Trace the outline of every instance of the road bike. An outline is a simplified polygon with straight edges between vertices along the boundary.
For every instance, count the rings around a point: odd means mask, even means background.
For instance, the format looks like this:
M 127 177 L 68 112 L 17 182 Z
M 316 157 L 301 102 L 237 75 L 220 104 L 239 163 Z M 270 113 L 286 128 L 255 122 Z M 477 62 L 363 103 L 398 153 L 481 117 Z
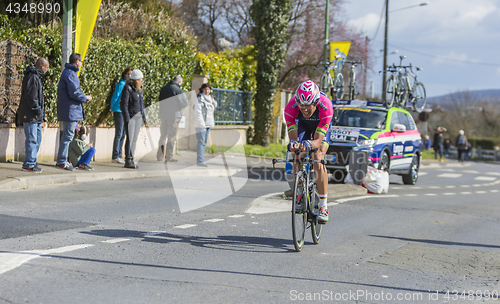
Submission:
M 344 61 L 343 57 L 340 55 L 335 55 L 335 61 L 325 62 L 319 62 L 324 66 L 320 68 L 325 70 L 322 76 L 320 81 L 321 91 L 328 95 L 333 100 L 341 100 L 344 94 L 344 78 L 341 72 L 342 65 Z M 333 76 L 332 78 L 331 71 L 333 71 Z
M 313 160 L 313 153 L 319 149 L 315 148 L 310 151 L 304 158 L 299 158 L 300 151 L 295 152 L 296 158 L 289 160 L 284 160 L 272 159 L 274 169 L 276 163 L 284 162 L 299 163 L 299 167 L 296 173 L 294 187 L 292 193 L 292 235 L 295 249 L 298 253 L 303 249 L 306 229 L 311 228 L 312 237 L 314 244 L 319 244 L 322 230 L 322 224 L 318 223 L 317 217 L 319 213 L 319 196 L 315 179 L 314 163 L 319 163 L 326 164 L 325 160 Z
M 394 63 L 392 66 L 388 66 L 385 71 L 391 73 L 391 76 L 387 79 L 385 91 L 386 93 L 386 97 L 383 101 L 387 108 L 393 107 L 394 103 L 401 105 L 402 101 L 405 97 L 406 87 L 406 82 L 404 79 L 404 66 L 402 66 L 402 60 L 407 56 L 400 56 L 400 63 L 397 67 Z M 383 72 L 382 70 L 378 73 Z
M 405 71 L 403 78 L 405 91 L 401 101 L 401 105 L 408 108 L 412 108 L 416 113 L 421 113 L 425 107 L 426 103 L 426 92 L 423 83 L 418 82 L 417 78 L 418 72 L 423 69 L 416 67 L 417 72 L 413 73 L 412 65 L 403 67 Z M 413 80 L 413 86 L 412 84 L 411 77 Z
M 359 63 L 363 68 L 363 62 L 362 60 L 360 61 L 346 61 L 347 64 L 351 64 L 350 73 L 350 80 L 348 88 L 348 100 L 354 100 L 359 93 L 357 90 L 356 79 L 356 67 Z

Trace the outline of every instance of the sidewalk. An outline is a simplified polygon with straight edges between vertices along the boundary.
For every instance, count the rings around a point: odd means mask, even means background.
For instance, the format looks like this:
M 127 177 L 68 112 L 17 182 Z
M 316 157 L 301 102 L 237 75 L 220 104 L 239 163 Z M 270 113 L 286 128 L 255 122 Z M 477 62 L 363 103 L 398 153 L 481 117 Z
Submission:
M 114 179 L 129 179 L 149 177 L 160 177 L 169 175 L 192 176 L 223 176 L 232 175 L 242 170 L 246 169 L 246 163 L 243 156 L 231 156 L 231 161 L 228 161 L 228 166 L 225 166 L 221 157 L 211 159 L 207 154 L 206 159 L 210 167 L 200 167 L 196 166 L 196 152 L 182 151 L 181 155 L 177 155 L 178 162 L 172 163 L 164 163 L 156 160 L 156 155 L 149 154 L 135 163 L 140 167 L 137 169 L 132 169 L 124 168 L 123 165 L 109 162 L 91 162 L 90 166 L 94 168 L 93 172 L 79 169 L 71 171 L 61 169 L 55 166 L 55 161 L 51 163 L 38 163 L 38 166 L 44 170 L 40 173 L 26 172 L 21 170 L 22 162 L 0 163 L 0 190 L 14 190 L 56 185 L 67 185 L 75 183 L 87 182 Z

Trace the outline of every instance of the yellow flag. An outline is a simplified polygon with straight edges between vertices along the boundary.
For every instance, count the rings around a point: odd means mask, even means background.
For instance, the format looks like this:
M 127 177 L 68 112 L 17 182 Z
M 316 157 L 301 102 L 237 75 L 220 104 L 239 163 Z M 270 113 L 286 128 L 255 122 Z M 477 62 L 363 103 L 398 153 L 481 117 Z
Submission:
M 330 42 L 330 61 L 334 61 L 337 54 L 341 55 L 343 59 L 347 58 L 348 53 L 351 45 L 351 41 L 342 41 L 340 42 Z
M 76 21 L 75 44 L 75 53 L 78 53 L 82 56 L 82 60 L 84 60 L 88 47 L 92 34 L 97 16 L 100 8 L 101 0 L 79 0 L 77 6 Z

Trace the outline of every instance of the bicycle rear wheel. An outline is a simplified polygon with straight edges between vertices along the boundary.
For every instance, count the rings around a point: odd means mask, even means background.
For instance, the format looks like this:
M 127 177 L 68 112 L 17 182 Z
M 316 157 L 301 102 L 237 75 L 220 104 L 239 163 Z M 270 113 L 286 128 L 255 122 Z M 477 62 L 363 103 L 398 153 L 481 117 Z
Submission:
M 414 110 L 419 113 L 425 108 L 426 102 L 426 93 L 425 88 L 423 84 L 419 82 L 419 83 L 416 84 L 415 89 L 413 93 L 413 102 L 412 102 Z
M 312 190 L 310 194 L 311 203 L 310 204 L 312 210 L 311 210 L 315 217 L 311 219 L 311 229 L 312 237 L 314 244 L 319 244 L 323 225 L 317 223 L 316 216 L 319 212 L 319 196 L 316 184 L 314 184 Z
M 397 89 L 395 85 L 394 79 L 392 76 L 388 78 L 386 85 L 386 97 L 384 101 L 383 101 L 388 109 L 389 108 L 392 107 L 393 104 L 395 99 L 396 91 Z
M 292 233 L 294 246 L 296 251 L 299 252 L 302 250 L 304 243 L 306 226 L 307 224 L 307 180 L 303 171 L 298 171 L 296 176 L 293 194 L 292 205 Z M 299 211 L 298 204 L 302 205 Z
M 344 78 L 342 74 L 340 73 L 336 75 L 334 84 L 336 92 L 336 100 L 341 100 L 344 94 Z

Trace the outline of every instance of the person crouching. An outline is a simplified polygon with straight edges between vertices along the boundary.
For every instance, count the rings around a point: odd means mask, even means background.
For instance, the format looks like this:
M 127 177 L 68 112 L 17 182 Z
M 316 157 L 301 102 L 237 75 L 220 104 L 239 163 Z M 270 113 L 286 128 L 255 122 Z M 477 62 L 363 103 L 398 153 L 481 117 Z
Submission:
M 88 136 L 89 130 L 84 126 L 80 127 L 82 128 L 77 128 L 76 131 L 77 136 L 75 136 L 69 146 L 69 158 L 73 166 L 80 169 L 90 171 L 94 169 L 89 166 L 95 153 L 95 149 L 90 142 L 88 145 L 85 141 Z

